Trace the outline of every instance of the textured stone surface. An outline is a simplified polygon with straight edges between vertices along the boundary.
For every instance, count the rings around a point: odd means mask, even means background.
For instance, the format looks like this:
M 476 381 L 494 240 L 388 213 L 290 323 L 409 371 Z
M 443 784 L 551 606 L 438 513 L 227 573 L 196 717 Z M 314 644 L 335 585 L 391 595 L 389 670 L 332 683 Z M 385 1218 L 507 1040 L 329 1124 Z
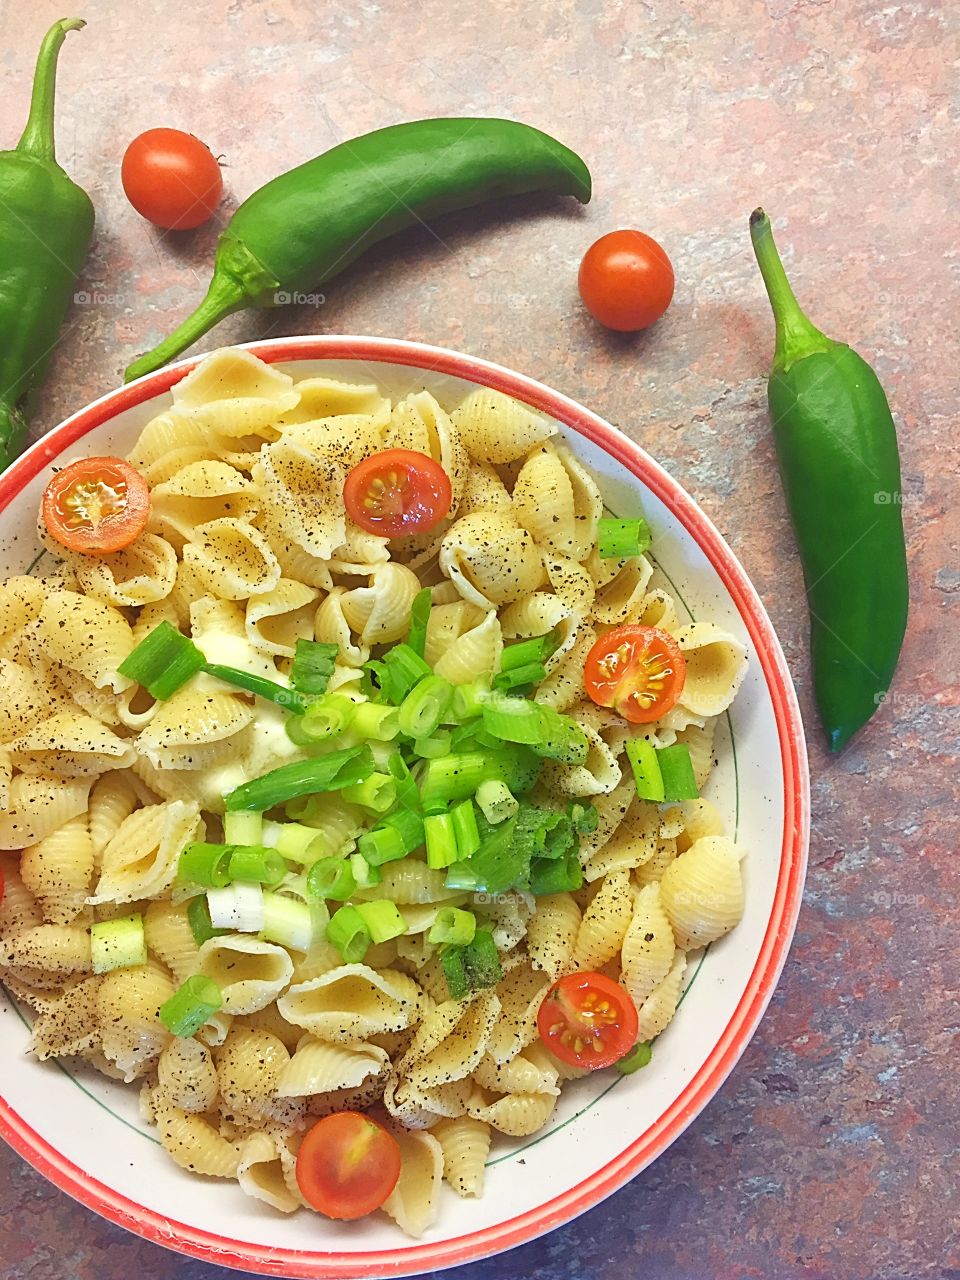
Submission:
M 165 238 L 138 219 L 121 196 L 118 162 L 125 143 L 143 128 L 170 123 L 198 133 L 224 158 L 230 208 L 265 179 L 340 140 L 373 127 L 428 114 L 508 114 L 549 129 L 586 155 L 596 177 L 596 201 L 586 210 L 534 199 L 449 219 L 375 252 L 328 289 L 324 305 L 234 318 L 216 331 L 216 342 L 318 330 L 411 337 L 470 351 L 532 373 L 606 415 L 660 459 L 718 522 L 755 582 L 782 637 L 811 731 L 814 825 L 809 881 L 795 945 L 765 1022 L 719 1097 L 665 1156 L 609 1202 L 542 1241 L 466 1270 L 474 1280 L 511 1273 L 547 1280 L 715 1277 L 955 1278 L 960 1272 L 957 1232 L 957 947 L 958 561 L 956 393 L 958 8 L 932 0 L 885 4 L 856 0 L 745 0 L 741 3 L 424 0 L 314 6 L 293 0 L 196 0 L 189 5 L 97 0 L 63 54 L 59 156 L 97 203 L 98 237 L 82 289 L 93 299 L 71 312 L 35 420 L 38 433 L 116 383 L 121 368 L 190 310 L 206 275 L 217 227 Z M 826 758 L 810 710 L 803 597 L 764 412 L 764 376 L 772 348 L 771 324 L 747 242 L 746 215 L 760 201 L 770 210 L 800 297 L 825 331 L 853 342 L 875 365 L 890 394 L 901 430 L 914 602 L 902 665 L 889 705 L 840 761 Z M 0 1275 L 13 1278 L 200 1280 L 228 1274 L 140 1242 L 76 1206 L 5 1149 L 0 1154 Z M 669 315 L 648 335 L 624 339 L 599 331 L 579 307 L 574 280 L 580 255 L 595 236 L 621 225 L 638 225 L 664 242 L 677 268 L 678 292 Z M 21 127 L 33 51 L 60 4 L 5 2 L 0 9 L 0 138 L 13 142 Z

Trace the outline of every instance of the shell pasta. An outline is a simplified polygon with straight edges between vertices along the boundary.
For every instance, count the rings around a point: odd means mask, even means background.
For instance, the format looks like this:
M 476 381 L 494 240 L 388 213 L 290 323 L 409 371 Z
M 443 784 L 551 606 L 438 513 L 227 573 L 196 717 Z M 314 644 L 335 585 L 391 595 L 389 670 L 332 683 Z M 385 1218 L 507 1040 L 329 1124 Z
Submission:
M 211 354 L 174 388 L 169 408 L 144 426 L 127 459 L 151 490 L 147 526 L 122 550 L 92 557 L 45 536 L 47 575 L 9 577 L 0 593 L 0 982 L 34 1013 L 30 1051 L 40 1061 L 68 1056 L 134 1086 L 164 1153 L 189 1174 L 227 1181 L 277 1215 L 318 1207 L 299 1174 L 314 1127 L 343 1112 L 366 1112 L 399 1155 L 399 1175 L 378 1206 L 405 1234 L 423 1236 L 455 1197 L 481 1197 L 490 1151 L 548 1127 L 607 1036 L 545 1019 L 558 988 L 571 981 L 612 983 L 619 1050 L 594 1066 L 605 1070 L 663 1033 L 680 1006 L 690 955 L 730 933 L 743 914 L 749 859 L 725 827 L 720 796 L 703 796 L 717 758 L 716 727 L 746 677 L 748 654 L 740 638 L 712 621 L 691 620 L 664 585 L 645 520 L 611 517 L 598 484 L 550 419 L 497 391 L 480 388 L 450 404 L 417 387 L 396 402 L 374 383 L 293 377 L 240 350 Z M 428 525 L 388 538 L 377 523 L 385 481 L 379 474 L 357 506 L 344 482 L 379 456 L 412 458 L 444 479 L 445 504 Z M 671 699 L 624 668 L 632 637 L 657 635 L 675 659 Z

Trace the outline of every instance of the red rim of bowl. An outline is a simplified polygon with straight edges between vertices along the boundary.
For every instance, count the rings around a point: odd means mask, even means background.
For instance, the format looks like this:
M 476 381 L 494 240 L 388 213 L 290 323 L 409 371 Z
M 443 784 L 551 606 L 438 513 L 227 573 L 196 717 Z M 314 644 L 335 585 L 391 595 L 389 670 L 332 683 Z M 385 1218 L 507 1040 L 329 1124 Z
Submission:
M 775 713 L 784 782 L 784 831 L 780 867 L 773 905 L 758 958 L 735 1011 L 701 1068 L 660 1118 L 603 1168 L 545 1204 L 502 1223 L 438 1243 L 356 1253 L 304 1251 L 248 1244 L 169 1220 L 99 1182 L 56 1151 L 0 1097 L 0 1136 L 49 1180 L 93 1211 L 153 1242 L 213 1263 L 280 1276 L 342 1278 L 409 1274 L 468 1263 L 520 1245 L 566 1223 L 613 1193 L 661 1154 L 695 1118 L 719 1088 L 747 1046 L 770 999 L 788 953 L 801 900 L 809 835 L 809 782 L 802 722 L 790 675 L 773 627 L 746 573 L 709 519 L 659 464 L 615 428 L 574 401 L 536 381 L 495 364 L 449 350 L 407 341 L 361 337 L 320 336 L 283 338 L 243 345 L 266 362 L 320 359 L 396 364 L 454 376 L 500 390 L 542 411 L 587 438 L 623 464 L 669 508 L 703 550 L 734 601 L 756 651 Z M 204 357 L 197 356 L 165 368 L 106 395 L 64 421 L 30 449 L 0 477 L 0 511 L 62 451 L 120 413 L 169 390 Z

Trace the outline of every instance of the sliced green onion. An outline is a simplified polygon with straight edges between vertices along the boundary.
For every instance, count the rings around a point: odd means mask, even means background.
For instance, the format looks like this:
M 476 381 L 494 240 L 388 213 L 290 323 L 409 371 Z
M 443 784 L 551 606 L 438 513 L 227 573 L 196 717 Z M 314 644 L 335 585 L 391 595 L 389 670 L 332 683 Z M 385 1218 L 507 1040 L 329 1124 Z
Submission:
M 333 693 L 311 702 L 301 716 L 287 721 L 285 726 L 288 735 L 297 745 L 308 746 L 325 741 L 342 733 L 352 724 L 357 706 L 350 698 L 343 694 Z
M 93 973 L 102 974 L 117 968 L 142 965 L 147 963 L 147 950 L 142 915 L 137 913 L 92 924 L 90 930 Z
M 498 739 L 509 742 L 530 745 L 539 743 L 544 738 L 539 705 L 528 700 L 494 691 L 483 705 L 483 728 Z
M 424 587 L 415 595 L 411 608 L 411 618 L 406 643 L 417 656 L 423 659 L 427 634 L 427 628 L 432 606 L 432 592 L 430 587 Z
M 514 668 L 497 674 L 493 680 L 493 688 L 498 691 L 508 691 L 530 686 L 539 682 L 545 678 L 547 673 L 545 666 L 541 663 L 531 663 L 523 666 Z
M 421 802 L 419 790 L 408 766 L 402 755 L 399 751 L 394 751 L 387 760 L 387 771 L 394 780 L 397 788 L 397 802 L 401 807 L 419 811 Z
M 192 842 L 184 848 L 179 858 L 177 878 L 180 884 L 195 884 L 205 888 L 221 888 L 229 883 L 230 877 L 229 867 L 232 850 L 229 845 L 200 842 Z
M 299 796 L 340 789 L 362 781 L 374 771 L 374 761 L 369 747 L 364 745 L 347 748 L 308 760 L 295 762 L 280 767 L 231 791 L 224 799 L 227 810 L 267 810 Z
M 382 882 L 382 874 L 379 867 L 367 862 L 362 853 L 358 852 L 350 855 L 348 859 L 357 890 L 370 889 Z
M 459 723 L 479 717 L 482 713 L 483 704 L 489 694 L 489 681 L 481 679 L 477 679 L 467 683 L 455 686 L 450 711 L 452 718 Z
M 212 923 L 206 895 L 201 895 L 190 900 L 187 910 L 187 918 L 195 941 L 199 947 L 211 938 L 224 935 L 228 930 L 215 928 Z
M 428 736 L 416 739 L 413 744 L 413 749 L 416 755 L 422 758 L 438 758 L 450 753 L 451 747 L 451 735 L 449 731 L 438 729 Z
M 236 883 L 223 888 L 211 889 L 207 891 L 207 901 L 212 925 L 217 928 L 230 929 L 240 932 L 259 932 L 264 926 L 264 895 L 260 884 Z
M 400 705 L 417 683 L 431 674 L 431 669 L 424 659 L 407 644 L 400 643 L 392 647 L 384 656 L 383 660 L 387 670 L 387 691 L 389 700 L 396 705 Z
M 263 843 L 263 821 L 262 814 L 250 811 L 240 811 L 225 814 L 223 821 L 224 843 L 228 845 L 258 845 Z
M 266 891 L 263 895 L 263 923 L 259 935 L 267 941 L 304 953 L 309 951 L 314 941 L 313 915 L 309 905 L 297 899 Z
M 338 901 L 347 901 L 358 887 L 350 858 L 332 856 L 321 858 L 311 866 L 307 874 L 307 889 L 312 898 L 319 900 L 330 899 Z
M 358 737 L 384 742 L 391 741 L 400 731 L 399 718 L 397 708 L 371 702 L 354 704 L 355 708 L 352 729 Z
M 283 857 L 303 864 L 310 862 L 319 851 L 322 840 L 322 833 L 315 828 L 295 822 L 281 823 L 268 821 L 263 824 L 262 833 L 262 843 L 268 847 L 275 848 Z
M 442 907 L 438 912 L 435 920 L 428 933 L 428 942 L 436 944 L 448 944 L 452 946 L 466 946 L 473 940 L 476 930 L 476 917 L 472 912 L 456 907 Z
M 469 994 L 471 989 L 464 958 L 465 947 L 453 947 L 447 946 L 441 952 L 441 963 L 451 999 L 462 1000 Z
M 543 635 L 527 639 L 505 646 L 501 654 L 500 665 L 501 673 L 534 664 L 542 664 L 551 656 L 558 646 L 559 638 L 554 631 Z
M 487 761 L 484 755 L 478 752 L 454 753 L 427 762 L 420 788 L 421 802 L 425 811 L 444 810 L 448 801 L 464 799 L 473 795 L 486 775 Z
M 519 811 L 519 803 L 511 793 L 505 782 L 498 779 L 488 779 L 480 784 L 476 794 L 476 802 L 487 821 L 492 825 L 496 825 L 514 816 Z
M 413 739 L 427 737 L 435 731 L 449 708 L 453 694 L 453 687 L 449 682 L 437 676 L 429 675 L 420 680 L 405 698 L 399 709 L 400 732 Z
M 310 698 L 295 689 L 290 689 L 264 677 L 244 670 L 221 664 L 205 662 L 202 669 L 205 673 L 233 686 L 254 694 L 297 715 L 301 715 L 310 704 Z
M 412 810 L 400 809 L 360 836 L 358 840 L 358 850 L 370 864 L 377 866 L 404 857 L 424 843 L 424 821 Z
M 347 905 L 338 909 L 331 918 L 326 929 L 326 940 L 339 951 L 345 963 L 358 963 L 362 961 L 372 941 L 371 933 L 363 917 L 355 906 Z
M 292 686 L 301 693 L 311 695 L 321 695 L 325 693 L 332 675 L 339 649 L 337 644 L 312 641 L 302 638 L 297 640 L 290 675 Z
M 474 893 L 484 891 L 483 886 L 478 875 L 469 862 L 462 862 L 458 861 L 448 866 L 444 884 L 446 889 Z
M 531 864 L 529 882 L 530 890 L 535 896 L 550 895 L 562 892 L 573 892 L 583 885 L 583 871 L 575 849 L 562 858 L 535 858 Z
M 451 819 L 456 843 L 457 856 L 458 860 L 466 860 L 480 848 L 481 842 L 473 801 L 468 799 L 452 807 L 449 815 Z
M 437 869 L 444 868 L 459 860 L 455 832 L 452 818 L 449 812 L 425 817 L 423 821 L 428 866 Z
M 198 973 L 187 979 L 174 994 L 159 1009 L 159 1019 L 170 1033 L 177 1037 L 188 1038 L 193 1036 L 213 1014 L 217 1013 L 222 1007 L 222 991 L 211 979 Z
M 604 559 L 627 559 L 644 553 L 650 548 L 652 540 L 651 530 L 645 519 L 640 517 L 633 519 L 601 518 L 598 523 L 597 535 L 599 556 Z
M 276 849 L 263 846 L 238 845 L 232 847 L 229 864 L 229 876 L 231 881 L 252 882 L 274 887 L 283 880 L 288 870 L 287 862 Z
M 530 790 L 536 782 L 542 767 L 542 761 L 531 747 L 512 743 L 495 740 L 486 757 L 487 767 L 485 777 L 496 778 L 504 781 L 514 794 L 522 794 Z
M 643 737 L 635 737 L 627 741 L 626 751 L 634 777 L 637 795 L 642 799 L 654 802 L 661 802 L 665 799 L 664 784 L 657 752 L 652 743 Z
M 356 908 L 367 927 L 374 944 L 378 944 L 402 935 L 406 930 L 406 922 L 395 904 L 387 899 L 358 904 Z
M 596 830 L 599 823 L 599 813 L 595 806 L 572 800 L 567 807 L 567 813 L 575 830 L 578 835 L 589 834 Z
M 118 667 L 119 674 L 143 686 L 155 699 L 164 700 L 169 698 L 205 665 L 205 657 L 198 647 L 169 623 L 164 621 L 150 631 Z
M 570 717 L 557 712 L 553 708 L 539 704 L 539 712 L 541 720 L 542 739 L 532 747 L 539 755 L 569 764 L 581 764 L 586 760 L 589 750 L 589 742 L 581 726 Z
M 661 773 L 665 801 L 675 802 L 697 799 L 699 794 L 688 746 L 684 743 L 678 742 L 668 746 L 657 749 L 657 759 Z
M 652 1058 L 652 1046 L 649 1041 L 637 1044 L 623 1057 L 614 1064 L 616 1069 L 620 1074 L 628 1075 L 648 1065 Z
M 343 789 L 342 794 L 345 800 L 377 813 L 384 813 L 396 803 L 397 787 L 393 778 L 387 774 L 374 772 L 362 782 Z

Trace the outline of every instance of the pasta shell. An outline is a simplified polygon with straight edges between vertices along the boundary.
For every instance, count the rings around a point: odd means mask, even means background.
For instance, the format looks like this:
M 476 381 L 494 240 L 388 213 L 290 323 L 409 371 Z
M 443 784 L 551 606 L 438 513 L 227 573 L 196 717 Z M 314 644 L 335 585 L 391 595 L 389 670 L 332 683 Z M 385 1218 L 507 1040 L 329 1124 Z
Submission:
M 512 500 L 511 495 L 493 466 L 485 462 L 475 462 L 468 472 L 457 514 L 464 516 L 479 511 L 490 511 L 497 512 L 509 517 L 512 513 Z
M 583 915 L 574 950 L 574 968 L 586 970 L 597 970 L 619 952 L 633 914 L 634 907 L 629 875 L 627 871 L 615 871 L 606 876 L 597 893 Z
M 223 1011 L 232 1015 L 252 1014 L 274 1002 L 286 989 L 293 975 L 293 962 L 285 949 L 246 935 L 227 935 L 206 941 L 200 948 L 198 971 L 213 980 L 221 989 Z
M 37 622 L 36 636 L 42 652 L 52 663 L 59 664 L 85 677 L 98 689 L 108 688 L 118 694 L 131 683 L 118 674 L 118 668 L 134 647 L 132 630 L 124 617 L 114 608 L 71 591 L 56 591 L 47 595 Z
M 184 1112 L 199 1113 L 211 1111 L 220 1092 L 217 1074 L 209 1049 L 194 1039 L 177 1037 L 171 1040 L 163 1050 L 157 1063 L 157 1073 L 159 1089 L 170 1103 Z
M 537 589 L 545 578 L 540 556 L 530 535 L 510 521 L 494 513 L 478 512 L 457 520 L 444 536 L 440 546 L 439 561 L 442 571 L 455 583 L 463 598 L 484 608 L 511 602 Z
M 344 592 L 340 602 L 343 615 L 351 629 L 358 634 L 363 646 L 391 643 L 406 635 L 410 622 L 410 613 L 414 598 L 422 587 L 415 573 L 401 564 L 388 561 L 374 570 L 368 585 Z
M 340 659 L 344 664 L 355 667 L 361 667 L 369 658 L 369 648 L 356 642 L 344 612 L 343 603 L 346 593 L 343 588 L 337 587 L 327 595 L 318 608 L 314 619 L 314 634 L 317 641 L 338 645 Z
M 245 622 L 246 636 L 251 646 L 261 653 L 290 658 L 294 657 L 297 640 L 312 638 L 317 591 L 300 582 L 282 577 L 274 590 L 251 598 L 247 604 Z
M 460 1197 L 477 1197 L 482 1196 L 486 1161 L 490 1150 L 491 1134 L 489 1125 L 469 1115 L 441 1120 L 431 1131 L 432 1135 L 440 1144 L 443 1156 L 444 1178 Z
M 527 950 L 533 968 L 546 972 L 554 981 L 571 965 L 582 913 L 570 893 L 561 893 L 538 898 L 535 912 L 527 926 Z
M 634 615 L 641 612 L 646 595 L 647 585 L 653 572 L 652 565 L 645 557 L 639 556 L 625 561 L 614 578 L 598 591 L 593 605 L 592 616 L 595 621 L 613 627 L 634 620 Z
M 500 1016 L 492 1027 L 486 1051 L 496 1063 L 506 1063 L 537 1038 L 537 1016 L 543 997 L 550 985 L 550 980 L 545 974 L 534 969 L 529 965 L 521 965 L 506 974 L 495 990 L 501 1006 Z
M 278 1000 L 278 1008 L 285 1019 L 321 1039 L 348 1043 L 366 1040 L 371 1035 L 404 1029 L 415 1019 L 419 997 L 417 986 L 407 975 L 396 972 L 378 972 L 362 964 L 343 965 L 307 982 L 295 985 Z
M 719 835 L 700 838 L 684 853 L 671 862 L 664 872 L 660 884 L 663 906 L 674 930 L 678 945 L 684 950 L 695 949 L 709 944 L 725 934 L 741 919 L 744 907 L 741 862 L 744 850 L 728 839 Z
M 257 1132 L 244 1139 L 240 1145 L 237 1180 L 242 1190 L 254 1199 L 260 1200 L 281 1212 L 292 1213 L 301 1206 L 301 1199 L 294 1195 L 288 1187 L 281 1156 L 275 1139 L 267 1133 Z
M 668 973 L 638 1009 L 638 1041 L 642 1042 L 649 1041 L 661 1033 L 674 1016 L 683 990 L 683 981 L 687 963 L 684 953 L 678 950 Z
M 175 879 L 180 855 L 184 847 L 199 835 L 202 825 L 199 808 L 194 802 L 173 801 L 136 810 L 125 818 L 102 852 L 101 875 L 94 894 L 87 900 L 93 905 L 110 902 L 123 903 L 156 896 L 168 890 Z
M 264 448 L 253 471 L 253 478 L 263 494 L 265 504 L 272 508 L 275 520 L 289 539 L 315 557 L 328 560 L 335 549 L 343 543 L 346 531 L 343 489 L 347 470 L 338 464 L 313 452 L 294 440 L 285 438 Z
M 435 1221 L 439 1211 L 439 1193 L 443 1170 L 443 1153 L 439 1142 L 428 1133 L 412 1132 L 398 1127 L 393 1131 L 401 1150 L 401 1171 L 396 1186 L 381 1207 L 405 1233 L 419 1238 Z
M 384 1050 L 372 1044 L 334 1044 L 307 1036 L 301 1040 L 289 1062 L 282 1069 L 277 1081 L 277 1094 L 282 1097 L 301 1097 L 361 1086 L 371 1076 L 377 1077 L 384 1074 L 389 1065 L 389 1058 Z
M 450 416 L 470 457 L 476 462 L 503 463 L 524 457 L 534 448 L 557 431 L 556 424 L 531 410 L 513 398 L 489 388 L 481 388 L 470 393 Z
M 224 599 L 239 600 L 273 591 L 281 577 L 280 565 L 265 536 L 248 522 L 230 517 L 211 521 L 194 529 L 190 540 L 183 547 L 183 562 L 191 568 L 205 588 Z
M 184 902 L 178 903 L 162 900 L 157 900 L 150 903 L 143 915 L 145 937 L 148 949 L 155 956 L 169 969 L 180 984 L 199 970 L 199 949 L 187 915 L 188 905 Z
M 488 611 L 461 598 L 454 587 L 453 592 L 455 599 L 441 603 L 433 603 L 427 623 L 424 656 L 429 665 L 434 666 L 460 636 L 484 620 Z
M 174 415 L 231 438 L 237 438 L 273 426 L 279 417 L 293 409 L 300 399 L 290 376 L 263 362 L 249 352 L 234 348 L 226 348 L 214 352 L 201 361 L 189 375 L 172 387 Z
M 252 483 L 233 467 L 225 462 L 214 460 L 190 462 L 164 482 L 153 486 L 151 498 L 151 527 L 170 539 L 178 549 L 191 539 L 196 527 L 224 518 L 233 518 L 248 521 L 258 513 L 262 501 Z
M 81 815 L 72 819 L 38 843 L 25 849 L 20 859 L 20 869 L 24 885 L 33 892 L 47 920 L 55 925 L 73 922 L 84 908 L 94 870 L 94 851 L 86 821 Z
M 641 889 L 636 898 L 633 915 L 622 943 L 621 968 L 621 981 L 638 1007 L 664 978 L 671 966 L 676 948 L 673 932 L 661 901 L 659 884 L 653 883 Z
M 25 885 L 22 879 L 20 868 L 20 861 L 19 857 L 0 857 L 0 870 L 5 886 L 4 894 L 0 901 L 0 938 L 20 930 L 30 928 L 43 923 L 43 915 L 33 894 Z
M 68 778 L 99 774 L 109 769 L 126 767 L 133 763 L 136 756 L 132 742 L 120 738 L 98 720 L 80 713 L 58 712 L 10 743 L 13 763 L 24 773 L 41 774 Z
M 592 579 L 585 567 L 572 558 L 558 556 L 547 551 L 543 558 L 547 577 L 551 586 L 558 597 L 571 611 L 579 615 L 586 615 L 590 613 L 595 597 L 595 587 Z
M 29 669 L 15 662 L 0 658 L 0 742 L 6 743 L 28 731 L 50 713 L 52 706 L 48 696 Z
M 492 675 L 499 667 L 503 646 L 501 626 L 495 610 L 491 610 L 477 624 L 456 637 L 434 663 L 434 673 L 456 685 Z
M 64 991 L 54 999 L 42 1010 L 34 1023 L 28 1049 L 40 1061 L 83 1053 L 98 1046 L 100 1042 L 97 1012 L 97 994 L 100 977 L 91 977 Z
M 159 1012 L 162 1005 L 174 995 L 175 987 L 166 974 L 157 965 L 146 965 L 115 970 L 103 976 L 97 991 L 97 1009 L 104 1055 L 120 1072 L 127 1083 L 144 1074 L 156 1061 L 171 1037 L 160 1020 Z
M 216 1055 L 217 1075 L 225 1116 L 236 1123 L 259 1125 L 269 1121 L 290 1123 L 303 1113 L 299 1103 L 278 1097 L 278 1081 L 291 1060 L 289 1053 L 279 1038 L 264 1030 L 256 1030 L 234 1026 Z
M 599 732 L 588 725 L 581 725 L 588 742 L 588 753 L 582 764 L 570 765 L 548 760 L 541 775 L 544 783 L 559 794 L 567 796 L 592 796 L 613 791 L 621 780 L 623 775 L 615 753 L 607 744 Z
M 716 726 L 716 719 L 708 719 L 703 726 L 692 725 L 677 733 L 676 741 L 684 743 L 688 748 L 698 789 L 703 788 L 714 765 L 714 738 Z
M 87 928 L 77 925 L 58 925 L 46 923 L 19 930 L 1 944 L 0 956 L 4 964 L 19 968 L 30 968 L 63 975 L 90 972 L 92 967 L 90 934 Z
M 513 509 L 518 523 L 532 534 L 536 541 L 557 556 L 580 561 L 585 559 L 596 542 L 597 524 L 602 512 L 602 500 L 596 484 L 568 449 L 547 444 L 528 455 L 517 477 L 513 492 Z
M 465 482 L 470 469 L 469 460 L 458 428 L 429 392 L 420 391 L 406 397 L 394 407 L 385 443 L 389 447 L 398 447 L 410 449 L 427 454 L 440 464 L 450 480 L 452 494 L 449 512 L 450 517 L 457 515 Z
M 484 1054 L 492 1027 L 500 1012 L 500 1002 L 494 994 L 485 991 L 467 1005 L 457 1006 L 455 1021 L 450 1026 L 445 1006 L 440 1006 L 425 1018 L 422 1030 L 428 1037 L 433 1020 L 439 1020 L 444 1030 L 442 1038 L 426 1052 L 419 1053 L 417 1048 L 420 1032 L 404 1059 L 402 1073 L 414 1089 L 425 1090 L 466 1078 L 478 1065 Z
M 137 738 L 137 750 L 158 769 L 199 769 L 221 758 L 231 742 L 253 719 L 253 709 L 231 693 L 206 692 L 194 682 L 190 682 L 163 704 Z
M 212 1177 L 235 1178 L 238 1172 L 240 1157 L 236 1146 L 223 1138 L 203 1116 L 186 1113 L 168 1102 L 161 1093 L 154 1098 L 154 1116 L 163 1148 L 179 1166 L 193 1173 Z
M 739 640 L 712 623 L 693 623 L 676 631 L 675 636 L 686 662 L 686 673 L 679 701 L 682 706 L 698 715 L 715 716 L 726 710 L 732 702 L 746 674 L 747 662 L 746 650 Z
M 9 800 L 6 812 L 0 813 L 0 849 L 20 849 L 38 842 L 69 820 L 86 810 L 91 778 L 64 779 L 21 774 L 12 778 L 9 784 Z
M 47 591 L 44 585 L 39 579 L 26 575 L 13 575 L 0 584 L 0 635 L 6 636 L 18 631 L 39 618 Z
M 470 1115 L 489 1124 L 500 1132 L 512 1137 L 528 1136 L 540 1130 L 548 1121 L 556 1105 L 556 1093 L 513 1094 L 489 1101 L 489 1095 L 482 1091 L 476 1101 L 472 1102 L 469 1108 Z
M 382 879 L 377 885 L 356 894 L 357 899 L 372 900 L 387 899 L 402 907 L 412 904 L 447 902 L 460 896 L 458 891 L 446 888 L 446 875 L 443 871 L 428 867 L 425 863 L 414 858 L 406 858 L 385 864 L 381 869 Z
M 284 412 L 278 425 L 282 429 L 294 424 L 312 422 L 322 419 L 342 420 L 344 415 L 359 415 L 379 417 L 389 408 L 390 403 L 375 383 L 351 383 L 328 377 L 313 377 L 298 380 L 295 385 L 300 401 L 292 408 Z

